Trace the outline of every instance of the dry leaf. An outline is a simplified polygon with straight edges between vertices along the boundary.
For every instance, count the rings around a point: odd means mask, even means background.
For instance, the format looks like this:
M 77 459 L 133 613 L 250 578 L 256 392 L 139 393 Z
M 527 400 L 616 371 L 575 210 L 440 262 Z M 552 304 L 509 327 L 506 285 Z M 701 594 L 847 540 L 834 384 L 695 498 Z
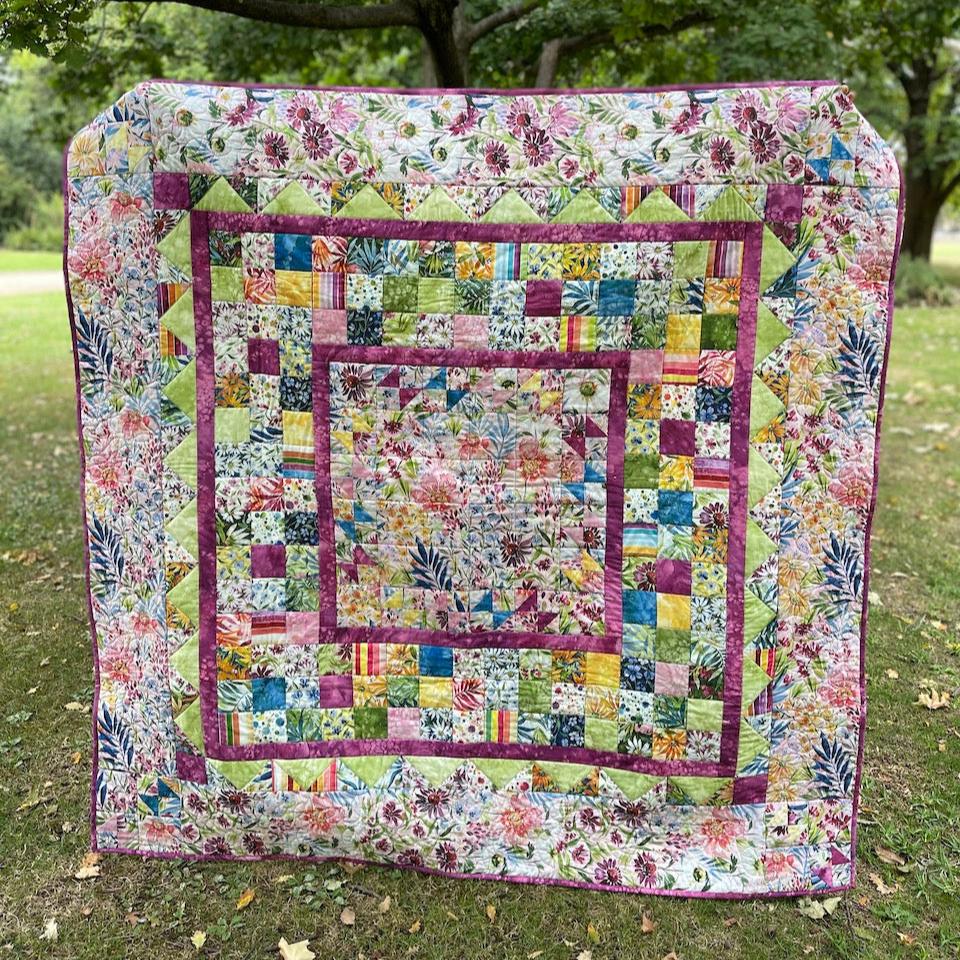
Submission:
M 811 919 L 820 920 L 827 916 L 832 915 L 840 901 L 839 897 L 828 898 L 821 900 L 812 900 L 808 897 L 803 897 L 798 901 L 797 906 L 798 911 L 805 916 Z
M 488 904 L 485 909 L 486 915 L 491 922 L 495 921 L 497 913 L 496 907 L 492 904 Z
M 894 893 L 899 889 L 899 885 L 889 886 L 878 873 L 869 873 L 868 878 L 881 895 L 888 895 Z
M 456 914 L 449 910 L 446 910 L 445 913 L 448 918 L 454 921 L 459 921 L 460 918 Z
M 657 927 L 656 923 L 645 913 L 643 912 L 641 922 L 641 932 L 644 934 L 649 934 L 654 932 Z
M 577 960 L 592 960 L 592 951 L 588 950 L 583 950 L 577 955 Z
M 196 930 L 191 937 L 191 942 L 197 952 L 201 950 L 205 944 L 207 937 L 206 932 L 202 930 Z
M 587 936 L 590 941 L 595 944 L 599 944 L 600 940 L 600 936 L 596 927 L 593 923 L 589 923 L 587 929 Z
M 125 922 L 131 926 L 136 926 L 140 922 L 140 918 L 133 912 L 129 912 L 125 917 Z
M 251 888 L 246 888 L 241 894 L 236 903 L 236 909 L 239 911 L 244 909 L 250 905 L 256 896 L 255 891 Z
M 294 879 L 294 875 L 288 874 L 278 876 L 273 882 L 278 885 L 284 883 L 288 882 Z
M 679 960 L 677 955 L 673 950 L 671 952 L 665 955 L 661 960 Z
M 314 960 L 316 955 L 313 951 L 309 949 L 309 940 L 303 940 L 292 944 L 288 943 L 285 938 L 281 938 L 279 942 L 278 947 L 282 960 Z
M 64 710 L 71 712 L 76 712 L 81 711 L 85 709 L 83 704 L 75 701 L 71 701 L 64 705 Z
M 378 906 L 378 911 L 380 914 L 384 914 L 388 912 L 391 908 L 392 902 L 391 898 L 388 894 L 380 903 Z
M 899 679 L 899 674 L 897 670 L 891 669 L 886 669 L 886 676 L 890 679 Z
M 356 919 L 355 911 L 349 907 L 345 907 L 340 914 L 340 920 L 342 924 L 349 926 L 355 925 Z
M 56 920 L 51 918 L 46 921 L 43 930 L 40 935 L 40 939 L 51 942 L 57 942 L 59 935 L 58 926 Z
M 905 858 L 900 854 L 888 848 L 882 847 L 876 847 L 875 852 L 879 860 L 884 863 L 890 865 L 902 865 L 906 863 Z
M 932 687 L 929 692 L 923 690 L 919 695 L 917 703 L 932 711 L 949 707 L 951 700 L 951 696 L 949 691 L 938 691 Z
M 536 960 L 543 954 L 544 950 L 537 950 L 527 954 L 527 960 Z
M 723 919 L 722 924 L 724 927 L 729 928 L 739 924 L 739 920 L 735 917 L 731 916 Z
M 415 934 L 419 932 L 422 926 L 422 922 L 418 919 L 409 927 L 408 932 L 411 934 Z
M 898 932 L 897 935 L 899 940 L 906 945 L 911 945 L 915 943 L 917 939 L 916 936 L 906 932 Z
M 84 857 L 78 870 L 74 875 L 75 879 L 80 880 L 84 880 L 94 878 L 100 875 L 100 867 L 98 863 L 100 856 L 96 853 L 88 853 Z

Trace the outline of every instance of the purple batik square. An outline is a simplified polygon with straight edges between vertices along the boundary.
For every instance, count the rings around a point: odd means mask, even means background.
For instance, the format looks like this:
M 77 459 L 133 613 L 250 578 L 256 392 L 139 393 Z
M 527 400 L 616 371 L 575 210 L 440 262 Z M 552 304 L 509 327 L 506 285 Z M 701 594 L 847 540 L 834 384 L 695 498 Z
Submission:
M 680 455 L 691 456 L 695 454 L 696 444 L 696 421 L 676 420 L 661 420 L 660 425 L 660 452 L 667 455 Z
M 687 561 L 658 558 L 656 562 L 656 588 L 659 593 L 675 594 L 687 596 L 691 594 L 692 577 L 691 572 L 691 563 Z
M 733 804 L 750 804 L 765 803 L 768 781 L 767 775 L 755 775 L 757 776 L 739 777 L 734 780 L 733 789 Z
M 286 570 L 286 547 L 282 545 L 251 545 L 251 573 L 254 578 L 281 578 L 285 576 Z
M 526 286 L 526 298 L 525 313 L 529 316 L 561 316 L 562 281 L 542 280 L 528 280 Z
M 802 208 L 803 188 L 802 184 L 770 184 L 767 188 L 765 215 L 765 220 L 787 223 L 798 223 L 801 218 Z
M 353 680 L 351 675 L 327 675 L 319 677 L 319 707 L 324 708 L 340 708 L 353 707 Z
M 176 751 L 176 767 L 178 779 L 195 783 L 207 783 L 205 757 L 182 751 Z
M 279 345 L 276 340 L 250 339 L 248 343 L 248 360 L 250 373 L 278 376 L 280 372 Z

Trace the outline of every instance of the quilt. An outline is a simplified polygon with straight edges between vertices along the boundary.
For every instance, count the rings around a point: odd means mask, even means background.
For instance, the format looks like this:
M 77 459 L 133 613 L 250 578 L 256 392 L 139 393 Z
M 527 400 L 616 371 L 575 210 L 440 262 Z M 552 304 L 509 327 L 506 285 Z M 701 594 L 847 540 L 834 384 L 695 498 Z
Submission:
M 345 858 L 468 877 L 700 896 L 751 896 L 828 892 L 852 886 L 864 718 L 864 650 L 870 521 L 876 499 L 877 443 L 903 201 L 895 156 L 835 82 L 649 90 L 555 91 L 304 89 L 149 81 L 127 94 L 74 137 L 66 152 L 66 269 L 75 352 L 89 600 L 96 672 L 91 820 L 95 850 L 184 858 Z

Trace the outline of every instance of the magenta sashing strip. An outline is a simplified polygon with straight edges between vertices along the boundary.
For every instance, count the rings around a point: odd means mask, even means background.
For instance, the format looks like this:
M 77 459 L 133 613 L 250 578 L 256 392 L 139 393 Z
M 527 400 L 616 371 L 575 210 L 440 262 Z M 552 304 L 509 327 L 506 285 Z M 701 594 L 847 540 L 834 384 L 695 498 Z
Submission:
M 187 858 L 349 858 L 445 874 L 695 896 L 757 896 L 835 891 L 851 886 L 864 721 L 863 665 L 870 523 L 875 502 L 878 434 L 902 209 L 898 165 L 842 87 L 829 82 L 621 91 L 409 91 L 218 86 L 148 81 L 76 135 L 66 153 L 67 274 L 76 357 L 89 589 L 97 677 L 92 823 L 95 850 Z

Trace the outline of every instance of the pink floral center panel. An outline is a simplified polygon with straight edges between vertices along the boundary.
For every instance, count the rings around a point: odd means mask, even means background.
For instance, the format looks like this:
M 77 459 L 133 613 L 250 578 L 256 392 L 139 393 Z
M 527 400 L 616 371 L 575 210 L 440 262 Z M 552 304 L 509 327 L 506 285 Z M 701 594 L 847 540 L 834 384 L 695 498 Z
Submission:
M 564 760 L 671 774 L 732 774 L 739 730 L 749 412 L 759 253 L 758 224 L 463 225 L 193 212 L 192 227 L 196 303 L 201 621 L 201 702 L 207 753 L 224 759 L 326 756 L 376 752 Z
M 332 516 L 334 543 L 321 542 L 320 569 L 337 573 L 321 601 L 322 618 L 331 626 L 362 628 L 353 635 L 365 640 L 368 628 L 396 628 L 393 636 L 423 643 L 430 634 L 470 634 L 486 643 L 548 642 L 546 635 L 581 636 L 585 646 L 601 647 L 589 639 L 620 636 L 619 565 L 606 559 L 620 554 L 626 368 L 624 353 L 584 354 L 591 367 L 559 366 L 555 354 L 329 347 L 316 353 L 341 360 L 319 361 L 314 373 L 320 394 L 319 443 L 330 455 L 318 482 L 318 501 L 325 520 Z M 608 531 L 608 480 L 615 507 Z M 612 445 L 615 472 L 608 478 L 608 451 Z M 567 354 L 560 363 L 576 363 L 577 354 Z M 434 363 L 415 362 L 427 355 L 437 358 Z

